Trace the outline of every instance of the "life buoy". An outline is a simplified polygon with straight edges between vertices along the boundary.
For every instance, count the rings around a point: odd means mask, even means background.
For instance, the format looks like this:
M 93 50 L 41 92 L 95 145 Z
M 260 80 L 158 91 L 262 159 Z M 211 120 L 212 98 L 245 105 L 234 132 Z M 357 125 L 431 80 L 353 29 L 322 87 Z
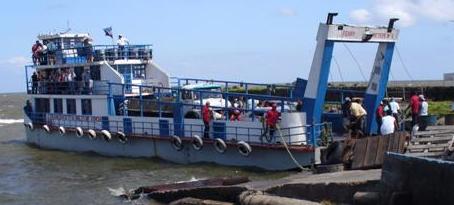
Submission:
M 82 128 L 80 127 L 76 127 L 76 134 L 78 137 L 82 137 L 84 133 L 83 132 Z
M 249 156 L 252 151 L 251 146 L 247 143 L 244 141 L 239 141 L 237 144 L 238 152 L 242 155 L 246 157 Z
M 62 135 L 64 135 L 66 132 L 65 128 L 61 126 L 59 128 L 59 133 Z
M 94 130 L 90 129 L 88 130 L 89 138 L 93 140 L 94 139 L 96 138 L 96 132 Z
M 222 153 L 224 153 L 226 151 L 227 147 L 226 143 L 220 138 L 216 138 L 214 144 L 214 146 L 217 152 Z
M 194 135 L 191 142 L 192 145 L 195 150 L 201 150 L 203 147 L 203 141 L 200 136 L 196 135 Z
M 171 137 L 171 143 L 175 150 L 176 149 L 177 151 L 181 151 L 183 148 L 183 144 L 181 139 L 180 138 L 180 137 L 174 135 L 172 136 Z
M 43 125 L 42 128 L 48 133 L 50 133 L 50 129 L 48 125 Z
M 110 141 L 112 137 L 111 138 L 111 133 L 110 132 L 106 130 L 102 130 L 101 132 L 103 137 L 105 141 Z
M 120 131 L 116 133 L 116 134 L 118 138 L 120 143 L 124 143 L 123 144 L 127 142 L 128 140 L 125 134 L 126 133 L 124 133 Z

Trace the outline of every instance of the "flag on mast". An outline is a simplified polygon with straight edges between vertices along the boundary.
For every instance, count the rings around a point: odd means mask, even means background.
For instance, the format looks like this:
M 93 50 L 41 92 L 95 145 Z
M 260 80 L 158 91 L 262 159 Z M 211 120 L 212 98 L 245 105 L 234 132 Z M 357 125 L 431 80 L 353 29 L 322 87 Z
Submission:
M 103 29 L 105 33 L 105 35 L 111 37 L 113 40 L 113 36 L 112 27 L 108 27 Z

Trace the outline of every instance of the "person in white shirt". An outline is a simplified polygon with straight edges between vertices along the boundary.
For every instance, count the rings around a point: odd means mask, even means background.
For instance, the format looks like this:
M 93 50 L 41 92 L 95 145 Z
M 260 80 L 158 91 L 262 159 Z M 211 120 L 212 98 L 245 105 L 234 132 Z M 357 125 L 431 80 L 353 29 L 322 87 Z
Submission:
M 392 112 L 392 115 L 395 119 L 397 124 L 399 124 L 399 116 L 401 112 L 399 104 L 396 100 L 395 98 L 392 98 L 390 103 L 389 104 L 390 108 Z
M 390 115 L 392 113 L 388 111 L 382 119 L 382 124 L 380 128 L 381 135 L 386 135 L 394 133 L 396 129 L 398 126 L 394 117 Z
M 425 95 L 419 95 L 421 105 L 420 107 L 420 111 L 419 115 L 422 116 L 428 116 L 428 104 L 424 96 Z
M 398 103 L 397 103 L 395 98 L 392 98 L 390 103 L 389 104 L 393 115 L 395 114 L 399 114 L 400 112 L 400 107 Z
M 126 58 L 126 54 L 127 52 L 125 50 L 125 46 L 128 45 L 129 45 L 129 41 L 126 37 L 122 37 L 124 36 L 120 34 L 118 37 L 117 43 L 119 50 L 120 58 Z

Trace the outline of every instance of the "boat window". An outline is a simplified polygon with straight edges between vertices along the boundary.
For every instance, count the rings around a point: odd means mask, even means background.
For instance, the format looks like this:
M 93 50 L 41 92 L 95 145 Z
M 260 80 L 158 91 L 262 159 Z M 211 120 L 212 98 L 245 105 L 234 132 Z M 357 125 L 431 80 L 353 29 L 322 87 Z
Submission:
M 85 115 L 91 115 L 92 113 L 92 106 L 91 99 L 81 99 L 81 106 L 82 114 Z
M 50 106 L 49 99 L 45 98 L 36 98 L 35 100 L 35 104 L 36 112 L 41 113 L 49 113 L 50 111 Z
M 74 99 L 66 99 L 67 109 L 67 114 L 76 114 L 76 100 Z
M 133 75 L 135 79 L 144 79 L 146 78 L 145 65 L 146 64 L 141 64 L 137 65 L 133 65 Z
M 117 71 L 122 74 L 130 74 L 131 72 L 131 65 L 117 65 Z
M 94 65 L 96 66 L 90 66 L 90 69 L 91 79 L 96 81 L 100 81 L 101 79 L 100 66 L 98 65 Z
M 55 99 L 53 100 L 54 104 L 54 113 L 63 113 L 63 108 L 62 99 Z

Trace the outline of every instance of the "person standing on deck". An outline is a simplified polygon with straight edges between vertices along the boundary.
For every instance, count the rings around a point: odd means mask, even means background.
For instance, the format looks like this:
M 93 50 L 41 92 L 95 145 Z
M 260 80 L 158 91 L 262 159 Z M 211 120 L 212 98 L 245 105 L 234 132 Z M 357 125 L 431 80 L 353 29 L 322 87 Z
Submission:
M 350 110 L 353 120 L 353 133 L 358 135 L 360 136 L 364 136 L 364 131 L 367 114 L 367 112 L 363 107 L 361 104 L 361 100 L 360 99 L 356 99 L 355 101 L 351 103 Z
M 344 102 L 342 105 L 341 109 L 342 109 L 343 122 L 342 123 L 344 131 L 344 132 L 348 133 L 350 130 L 351 126 L 351 122 L 352 118 L 350 109 L 351 103 L 351 98 L 349 97 L 345 97 Z
M 304 110 L 302 109 L 303 105 L 302 100 L 299 99 L 297 102 L 296 107 L 296 112 L 301 112 Z
M 119 58 L 124 58 L 125 60 L 127 56 L 126 55 L 125 46 L 128 45 L 129 45 L 129 41 L 126 37 L 122 37 L 124 36 L 120 34 L 118 37 L 117 43 L 119 50 L 120 55 Z
M 427 101 L 424 96 L 425 95 L 419 95 L 420 103 L 420 109 L 419 116 L 428 116 L 428 109 L 429 109 Z
M 410 109 L 411 108 L 412 126 L 412 127 L 419 123 L 419 119 L 420 105 L 420 101 L 419 97 L 416 92 L 414 92 L 410 99 L 410 103 L 406 110 Z
M 32 57 L 34 65 L 40 64 L 40 52 L 42 51 L 43 47 L 44 46 L 40 43 L 41 42 L 37 40 L 33 46 L 32 47 Z
M 33 72 L 32 77 L 31 75 L 32 87 L 32 94 L 37 94 L 38 80 L 38 76 L 36 72 L 37 71 Z
M 263 134 L 261 135 L 260 140 L 261 141 L 263 141 L 263 137 L 265 136 L 268 142 L 271 142 L 274 137 L 274 133 L 276 129 L 276 126 L 280 116 L 280 114 L 277 110 L 276 108 L 276 104 L 273 103 L 271 106 L 272 107 L 271 110 L 267 111 L 265 115 L 265 130 Z
M 208 100 L 203 107 L 202 110 L 202 115 L 204 126 L 204 138 L 209 138 L 210 124 L 212 117 L 212 113 L 210 109 L 210 103 Z
M 377 129 L 377 134 L 379 135 L 381 134 L 382 118 L 385 116 L 384 107 L 383 101 L 382 100 L 377 108 L 376 113 L 376 119 L 378 130 Z
M 392 98 L 391 102 L 389 104 L 390 108 L 392 112 L 392 114 L 396 121 L 396 124 L 400 125 L 399 124 L 399 116 L 401 112 L 399 104 L 396 100 L 395 98 Z

